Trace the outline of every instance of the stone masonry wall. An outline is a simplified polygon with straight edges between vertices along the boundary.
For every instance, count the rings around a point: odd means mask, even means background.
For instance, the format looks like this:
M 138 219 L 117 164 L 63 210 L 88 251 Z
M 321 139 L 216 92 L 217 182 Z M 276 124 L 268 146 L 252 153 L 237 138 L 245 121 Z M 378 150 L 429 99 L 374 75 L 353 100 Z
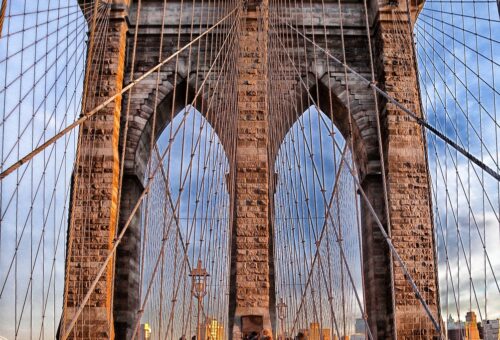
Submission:
M 118 205 L 119 156 L 118 151 L 118 141 L 120 129 L 121 98 L 118 98 L 81 125 L 80 132 L 79 162 L 75 172 L 72 195 L 73 208 L 69 233 L 64 308 L 66 317 L 62 325 L 65 329 L 70 322 L 113 245 Z M 98 70 L 89 80 L 86 109 L 90 110 L 98 103 L 122 90 L 127 26 L 125 20 L 118 18 L 111 18 L 107 30 L 107 40 L 102 51 L 104 59 L 102 65 L 97 59 L 92 61 L 92 70 Z M 102 276 L 69 337 L 81 339 L 108 339 L 114 337 L 112 308 L 113 268 L 111 262 Z
M 440 320 L 438 309 L 438 298 L 436 260 L 434 251 L 433 227 L 429 178 L 426 155 L 426 146 L 422 128 L 405 113 L 388 103 L 385 107 L 384 125 L 385 129 L 384 150 L 386 157 L 386 170 L 388 182 L 392 240 L 395 247 L 408 268 L 410 273 L 436 320 Z M 415 60 L 413 53 L 410 24 L 406 8 L 406 2 L 402 1 L 399 6 L 381 5 L 380 10 L 380 28 L 377 42 L 380 49 L 379 58 L 381 70 L 382 85 L 386 92 L 415 113 L 421 116 L 421 110 Z M 394 260 L 394 286 L 395 328 L 398 339 L 413 339 L 417 337 L 430 338 L 437 335 L 431 322 L 420 302 L 418 301 L 399 264 Z
M 118 248 L 116 253 L 113 301 L 113 310 L 115 333 L 116 339 L 130 339 L 132 335 L 137 317 L 137 311 L 140 307 L 139 295 L 140 283 L 139 271 L 140 267 L 141 223 L 141 208 L 134 216 Z M 125 175 L 123 179 L 123 186 L 120 205 L 119 233 L 130 216 L 131 212 L 139 198 L 144 188 L 135 176 L 129 176 Z
M 254 6 L 249 5 L 247 11 L 243 14 L 240 43 L 238 94 L 238 120 L 236 166 L 235 218 L 234 222 L 231 279 L 230 316 L 234 315 L 233 339 L 239 339 L 241 335 L 241 316 L 250 315 L 259 315 L 263 317 L 264 328 L 271 328 L 270 303 L 270 270 L 268 261 L 271 241 L 269 219 L 269 191 L 268 130 L 267 99 L 266 93 L 267 83 L 266 64 L 267 32 L 263 29 L 267 19 L 267 4 L 261 3 Z
M 390 272 L 391 265 L 389 248 L 372 214 L 369 210 L 367 203 L 361 198 L 361 210 L 363 233 L 362 233 L 365 300 L 366 311 L 368 318 L 368 323 L 374 339 L 389 339 L 393 338 L 394 330 L 394 316 L 392 300 L 392 282 Z M 362 184 L 363 189 L 382 224 L 387 231 L 387 222 L 385 216 L 385 204 L 383 198 L 383 191 L 382 178 L 380 174 L 372 174 L 365 177 Z

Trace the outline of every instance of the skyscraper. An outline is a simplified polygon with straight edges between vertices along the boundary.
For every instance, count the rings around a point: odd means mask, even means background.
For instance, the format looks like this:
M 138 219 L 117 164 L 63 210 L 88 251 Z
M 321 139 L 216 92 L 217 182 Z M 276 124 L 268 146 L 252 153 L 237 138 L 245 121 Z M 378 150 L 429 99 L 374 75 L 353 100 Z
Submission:
M 500 322 L 499 318 L 494 320 L 487 320 L 483 321 L 483 328 L 484 340 L 499 340 L 500 338 Z
M 466 330 L 466 339 L 469 340 L 480 340 L 479 331 L 476 316 L 474 312 L 470 311 L 471 312 L 467 312 L 466 317 L 465 332 Z
M 203 328 L 202 326 L 201 335 L 201 339 L 206 340 L 223 340 L 224 338 L 224 329 L 223 325 L 216 320 L 217 319 L 207 318 Z

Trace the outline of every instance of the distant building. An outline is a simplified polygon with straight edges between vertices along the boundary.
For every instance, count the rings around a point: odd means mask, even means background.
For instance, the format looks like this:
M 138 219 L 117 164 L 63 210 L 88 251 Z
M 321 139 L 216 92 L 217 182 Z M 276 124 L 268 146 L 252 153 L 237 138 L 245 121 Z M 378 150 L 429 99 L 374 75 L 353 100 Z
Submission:
M 351 335 L 350 340 L 366 340 L 366 327 L 365 320 L 361 318 L 359 318 L 355 320 L 355 333 Z
M 312 322 L 314 323 L 311 323 L 309 329 L 300 329 L 299 332 L 300 332 L 309 340 L 336 340 L 331 338 L 331 329 L 327 328 L 320 329 L 320 324 L 316 322 Z
M 487 320 L 482 323 L 483 325 L 483 336 L 484 340 L 500 340 L 500 319 L 495 319 L 497 320 Z
M 449 317 L 447 321 L 447 332 L 449 340 L 500 340 L 499 327 L 500 329 L 499 321 L 498 319 L 494 320 L 486 320 L 481 323 L 477 323 L 477 318 L 475 313 L 471 311 L 466 314 L 466 319 L 465 323 L 462 321 L 455 321 L 451 315 Z
M 319 323 L 315 322 L 314 322 L 310 324 L 308 340 L 321 340 L 320 337 L 320 327 Z
M 355 333 L 361 333 L 365 334 L 366 332 L 366 324 L 364 319 L 360 318 L 359 318 L 355 320 Z
M 207 319 L 203 328 L 202 326 L 201 333 L 201 339 L 206 340 L 223 340 L 224 338 L 224 329 L 223 325 L 219 323 L 216 319 L 208 318 Z
M 358 333 L 354 333 L 356 334 L 351 335 L 350 340 L 366 340 L 367 338 L 365 334 L 363 333 L 364 334 Z
M 322 331 L 322 338 L 320 339 L 325 340 L 332 340 L 331 337 L 331 330 L 327 328 L 323 328 Z
M 478 328 L 476 316 L 474 312 L 470 311 L 471 312 L 467 312 L 466 317 L 465 331 L 467 340 L 480 340 L 479 330 Z
M 151 337 L 151 329 L 149 324 L 147 323 L 143 323 L 145 324 L 141 324 L 140 330 L 138 335 L 138 339 L 141 340 L 149 340 Z
M 465 340 L 465 326 L 463 322 L 459 321 L 455 321 L 451 315 L 450 315 L 447 321 L 447 330 L 448 340 Z

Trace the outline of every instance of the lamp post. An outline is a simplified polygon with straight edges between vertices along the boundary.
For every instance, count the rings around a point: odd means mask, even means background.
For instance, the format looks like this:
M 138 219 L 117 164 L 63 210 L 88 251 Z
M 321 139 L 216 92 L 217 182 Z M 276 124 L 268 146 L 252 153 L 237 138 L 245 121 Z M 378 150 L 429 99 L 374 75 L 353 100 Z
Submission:
M 192 292 L 193 296 L 197 299 L 198 303 L 197 322 L 197 340 L 201 339 L 200 315 L 201 303 L 206 293 L 206 282 L 209 275 L 205 268 L 202 267 L 202 261 L 198 259 L 198 263 L 196 268 L 192 269 L 190 275 L 192 279 Z
M 287 305 L 283 300 L 283 298 L 280 298 L 280 302 L 278 303 L 276 307 L 277 307 L 278 318 L 280 319 L 281 323 L 281 338 L 284 340 L 284 321 L 286 314 Z

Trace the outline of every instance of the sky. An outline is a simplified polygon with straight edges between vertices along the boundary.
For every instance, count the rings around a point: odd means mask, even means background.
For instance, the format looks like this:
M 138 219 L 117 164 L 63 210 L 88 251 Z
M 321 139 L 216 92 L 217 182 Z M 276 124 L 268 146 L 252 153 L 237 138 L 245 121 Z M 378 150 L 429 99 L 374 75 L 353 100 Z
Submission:
M 53 338 L 58 325 L 61 311 L 64 276 L 64 261 L 70 182 L 78 130 L 76 129 L 38 155 L 32 162 L 1 182 L 0 265 L 0 335 L 13 339 L 16 330 L 19 338 Z M 0 65 L 1 163 L 3 169 L 73 121 L 79 115 L 85 57 L 86 23 L 75 0 L 47 1 L 9 1 L 0 44 Z
M 344 334 L 344 325 L 348 335 L 354 332 L 355 319 L 362 315 L 363 301 L 358 225 L 356 210 L 357 198 L 355 184 L 347 166 L 341 162 L 341 155 L 345 142 L 339 130 L 333 125 L 326 115 L 311 105 L 291 128 L 284 140 L 275 163 L 278 181 L 275 196 L 275 258 L 280 260 L 276 262 L 276 289 L 277 299 L 283 298 L 288 307 L 288 327 L 292 327 L 296 311 L 300 309 L 295 331 L 301 328 L 308 328 L 312 318 L 324 328 L 334 329 L 339 334 Z M 317 256 L 311 282 L 307 284 L 312 261 Z M 340 173 L 337 192 L 330 203 L 338 171 Z M 345 253 L 345 262 L 342 258 L 339 239 L 342 239 L 342 249 Z M 336 318 L 332 325 L 331 308 L 333 308 Z M 346 161 L 351 167 L 350 154 L 346 153 Z M 320 247 L 316 256 L 316 242 L 320 242 Z M 328 290 L 334 300 L 328 301 Z M 304 307 L 299 307 L 303 298 L 305 302 Z M 351 270 L 352 280 L 347 273 L 347 270 Z M 337 144 L 333 143 L 332 131 Z M 360 296 L 358 302 L 355 292 Z M 306 293 L 302 292 L 307 285 Z M 322 229 L 326 229 L 322 237 Z
M 160 318 L 164 330 L 170 319 L 174 326 L 169 338 L 180 338 L 186 322 L 194 329 L 192 323 L 196 321 L 196 307 L 193 307 L 189 292 L 192 279 L 186 275 L 180 275 L 188 281 L 176 280 L 176 274 L 185 270 L 184 274 L 189 273 L 180 241 L 186 244 L 187 255 L 191 268 L 195 267 L 199 258 L 210 275 L 207 279 L 207 294 L 204 300 L 204 310 L 207 315 L 225 323 L 228 312 L 228 284 L 227 267 L 229 256 L 229 195 L 227 191 L 226 175 L 229 171 L 229 163 L 221 144 L 213 129 L 199 111 L 189 105 L 181 111 L 158 137 L 158 147 L 160 155 L 165 154 L 163 161 L 164 172 L 169 180 L 168 187 L 160 170 L 155 176 L 149 201 L 143 205 L 142 214 L 143 223 L 142 232 L 142 239 L 147 238 L 147 245 L 143 245 L 146 255 L 144 261 L 144 281 L 142 293 L 145 297 L 150 281 L 152 282 L 152 291 L 148 300 L 142 322 L 150 324 L 153 338 L 159 338 Z M 156 275 L 154 269 L 159 257 L 162 241 L 165 237 L 165 261 L 162 269 Z M 187 313 L 182 309 L 192 307 L 190 322 L 183 316 Z M 169 150 L 168 142 L 175 131 L 179 131 Z M 171 203 L 166 203 L 165 191 L 171 196 Z M 159 159 L 155 155 L 152 169 L 156 168 Z M 160 304 L 165 312 L 161 318 L 158 312 Z M 171 302 L 175 295 L 177 300 L 175 304 Z M 177 220 L 172 219 L 174 209 Z M 177 232 L 177 223 L 181 237 Z
M 498 81 L 500 70 L 498 59 L 500 52 L 500 43 L 495 33 L 500 27 L 497 5 L 494 1 L 478 4 L 466 2 L 455 2 L 451 7 L 437 1 L 428 1 L 420 15 L 415 28 L 415 35 L 422 101 L 428 122 L 437 128 L 495 171 L 499 173 L 498 108 L 500 101 Z M 456 319 L 459 313 L 462 320 L 466 312 L 472 309 L 481 318 L 498 318 L 500 314 L 500 292 L 497 285 L 500 268 L 497 246 L 500 241 L 499 196 L 498 183 L 492 178 L 429 132 L 427 136 L 429 153 L 430 171 L 433 183 L 434 212 L 436 221 L 442 310 L 444 316 L 451 315 Z M 461 293 L 454 295 L 453 287 Z M 485 257 L 484 246 L 490 258 Z M 469 276 L 474 284 L 469 286 Z

